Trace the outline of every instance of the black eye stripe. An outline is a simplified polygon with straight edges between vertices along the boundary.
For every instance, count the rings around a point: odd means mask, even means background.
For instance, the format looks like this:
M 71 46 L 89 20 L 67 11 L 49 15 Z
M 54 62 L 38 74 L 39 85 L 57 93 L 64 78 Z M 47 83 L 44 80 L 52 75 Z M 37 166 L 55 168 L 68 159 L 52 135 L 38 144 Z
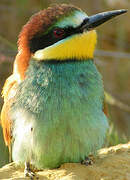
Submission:
M 63 30 L 65 31 L 63 32 L 65 32 L 63 36 L 59 37 L 57 37 L 55 36 L 53 30 L 54 32 L 54 29 L 50 32 L 48 34 L 39 36 L 40 35 L 36 36 L 36 34 L 34 38 L 33 36 L 33 40 L 32 38 L 29 43 L 30 50 L 33 54 L 34 53 L 38 50 L 45 48 L 51 45 L 52 45 L 60 40 L 61 40 L 75 33 L 73 33 L 73 28 L 67 28 Z
M 57 28 L 58 28 L 60 27 L 56 27 L 46 34 L 44 36 L 43 34 L 41 35 L 38 34 L 33 37 L 29 42 L 30 51 L 33 53 L 34 53 L 38 50 L 43 49 L 47 47 L 52 45 L 60 40 L 64 39 L 65 38 L 74 34 L 81 33 L 83 32 L 82 28 L 86 23 L 88 20 L 88 18 L 86 18 L 82 23 L 82 24 L 75 28 L 71 27 L 69 27 L 63 28 L 64 33 L 63 36 L 59 37 L 61 36 L 57 37 L 59 36 L 56 37 L 54 34 L 54 30 Z
M 86 24 L 89 20 L 89 18 L 87 16 L 83 21 L 81 25 L 79 26 L 81 27 L 85 25 L 86 25 Z

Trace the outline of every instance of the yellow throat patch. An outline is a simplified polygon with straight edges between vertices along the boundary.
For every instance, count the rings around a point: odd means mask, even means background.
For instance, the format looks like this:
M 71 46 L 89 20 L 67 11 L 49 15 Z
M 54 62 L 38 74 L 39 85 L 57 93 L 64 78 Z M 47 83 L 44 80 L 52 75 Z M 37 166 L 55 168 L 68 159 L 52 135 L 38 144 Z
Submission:
M 92 30 L 92 31 L 81 33 L 83 34 L 77 34 L 62 40 L 46 48 L 36 51 L 33 57 L 36 60 L 62 60 L 73 59 L 82 60 L 93 59 L 93 56 L 97 39 L 97 35 L 95 30 Z

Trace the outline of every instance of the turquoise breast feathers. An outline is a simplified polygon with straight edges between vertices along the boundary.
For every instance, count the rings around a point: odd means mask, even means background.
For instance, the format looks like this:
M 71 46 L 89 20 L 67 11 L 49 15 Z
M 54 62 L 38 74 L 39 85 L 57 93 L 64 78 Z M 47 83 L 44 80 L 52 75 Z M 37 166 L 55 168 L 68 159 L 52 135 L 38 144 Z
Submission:
M 13 130 L 13 139 L 12 152 L 13 160 L 22 165 L 28 161 L 35 165 L 35 168 L 55 168 L 66 162 L 79 162 L 82 160 L 92 152 L 93 153 L 103 145 L 105 136 L 108 126 L 107 119 L 103 111 L 104 92 L 102 78 L 92 60 L 82 61 L 64 61 L 59 63 L 58 61 L 46 61 L 38 62 L 31 60 L 25 79 L 19 86 L 15 99 L 10 112 L 11 118 L 12 116 L 14 126 Z

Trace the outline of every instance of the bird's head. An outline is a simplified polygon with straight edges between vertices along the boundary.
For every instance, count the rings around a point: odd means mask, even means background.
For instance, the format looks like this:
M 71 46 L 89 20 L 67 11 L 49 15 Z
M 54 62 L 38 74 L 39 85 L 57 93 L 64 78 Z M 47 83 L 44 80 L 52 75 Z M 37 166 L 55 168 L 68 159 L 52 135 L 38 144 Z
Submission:
M 96 33 L 94 29 L 101 24 L 110 19 L 127 11 L 125 10 L 120 10 L 112 11 L 101 13 L 91 16 L 89 16 L 84 12 L 80 9 L 72 5 L 60 4 L 62 5 L 56 5 L 43 10 L 36 14 L 32 16 L 28 22 L 23 28 L 19 36 L 18 44 L 19 54 L 24 54 L 25 59 L 29 60 L 31 56 L 36 60 L 57 60 L 62 61 L 60 60 L 74 59 L 78 60 L 93 59 L 93 55 L 95 47 L 96 41 Z M 28 54 L 28 56 L 25 55 Z

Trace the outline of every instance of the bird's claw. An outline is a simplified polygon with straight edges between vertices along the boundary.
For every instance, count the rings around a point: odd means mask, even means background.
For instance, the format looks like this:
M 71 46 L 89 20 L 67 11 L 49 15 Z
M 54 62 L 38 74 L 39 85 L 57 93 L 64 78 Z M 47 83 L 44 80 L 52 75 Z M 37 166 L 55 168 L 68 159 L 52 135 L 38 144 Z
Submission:
M 92 158 L 88 157 L 86 157 L 84 161 L 83 159 L 81 162 L 81 164 L 88 166 L 88 165 L 92 165 L 94 162 Z
M 35 172 L 34 174 L 31 170 L 27 170 L 25 169 L 24 171 L 25 177 L 29 177 L 33 180 L 34 176 L 35 178 Z
M 25 177 L 30 177 L 31 180 L 33 180 L 35 176 L 35 173 L 31 171 L 30 166 L 30 164 L 26 162 L 25 164 L 25 168 L 24 173 Z

